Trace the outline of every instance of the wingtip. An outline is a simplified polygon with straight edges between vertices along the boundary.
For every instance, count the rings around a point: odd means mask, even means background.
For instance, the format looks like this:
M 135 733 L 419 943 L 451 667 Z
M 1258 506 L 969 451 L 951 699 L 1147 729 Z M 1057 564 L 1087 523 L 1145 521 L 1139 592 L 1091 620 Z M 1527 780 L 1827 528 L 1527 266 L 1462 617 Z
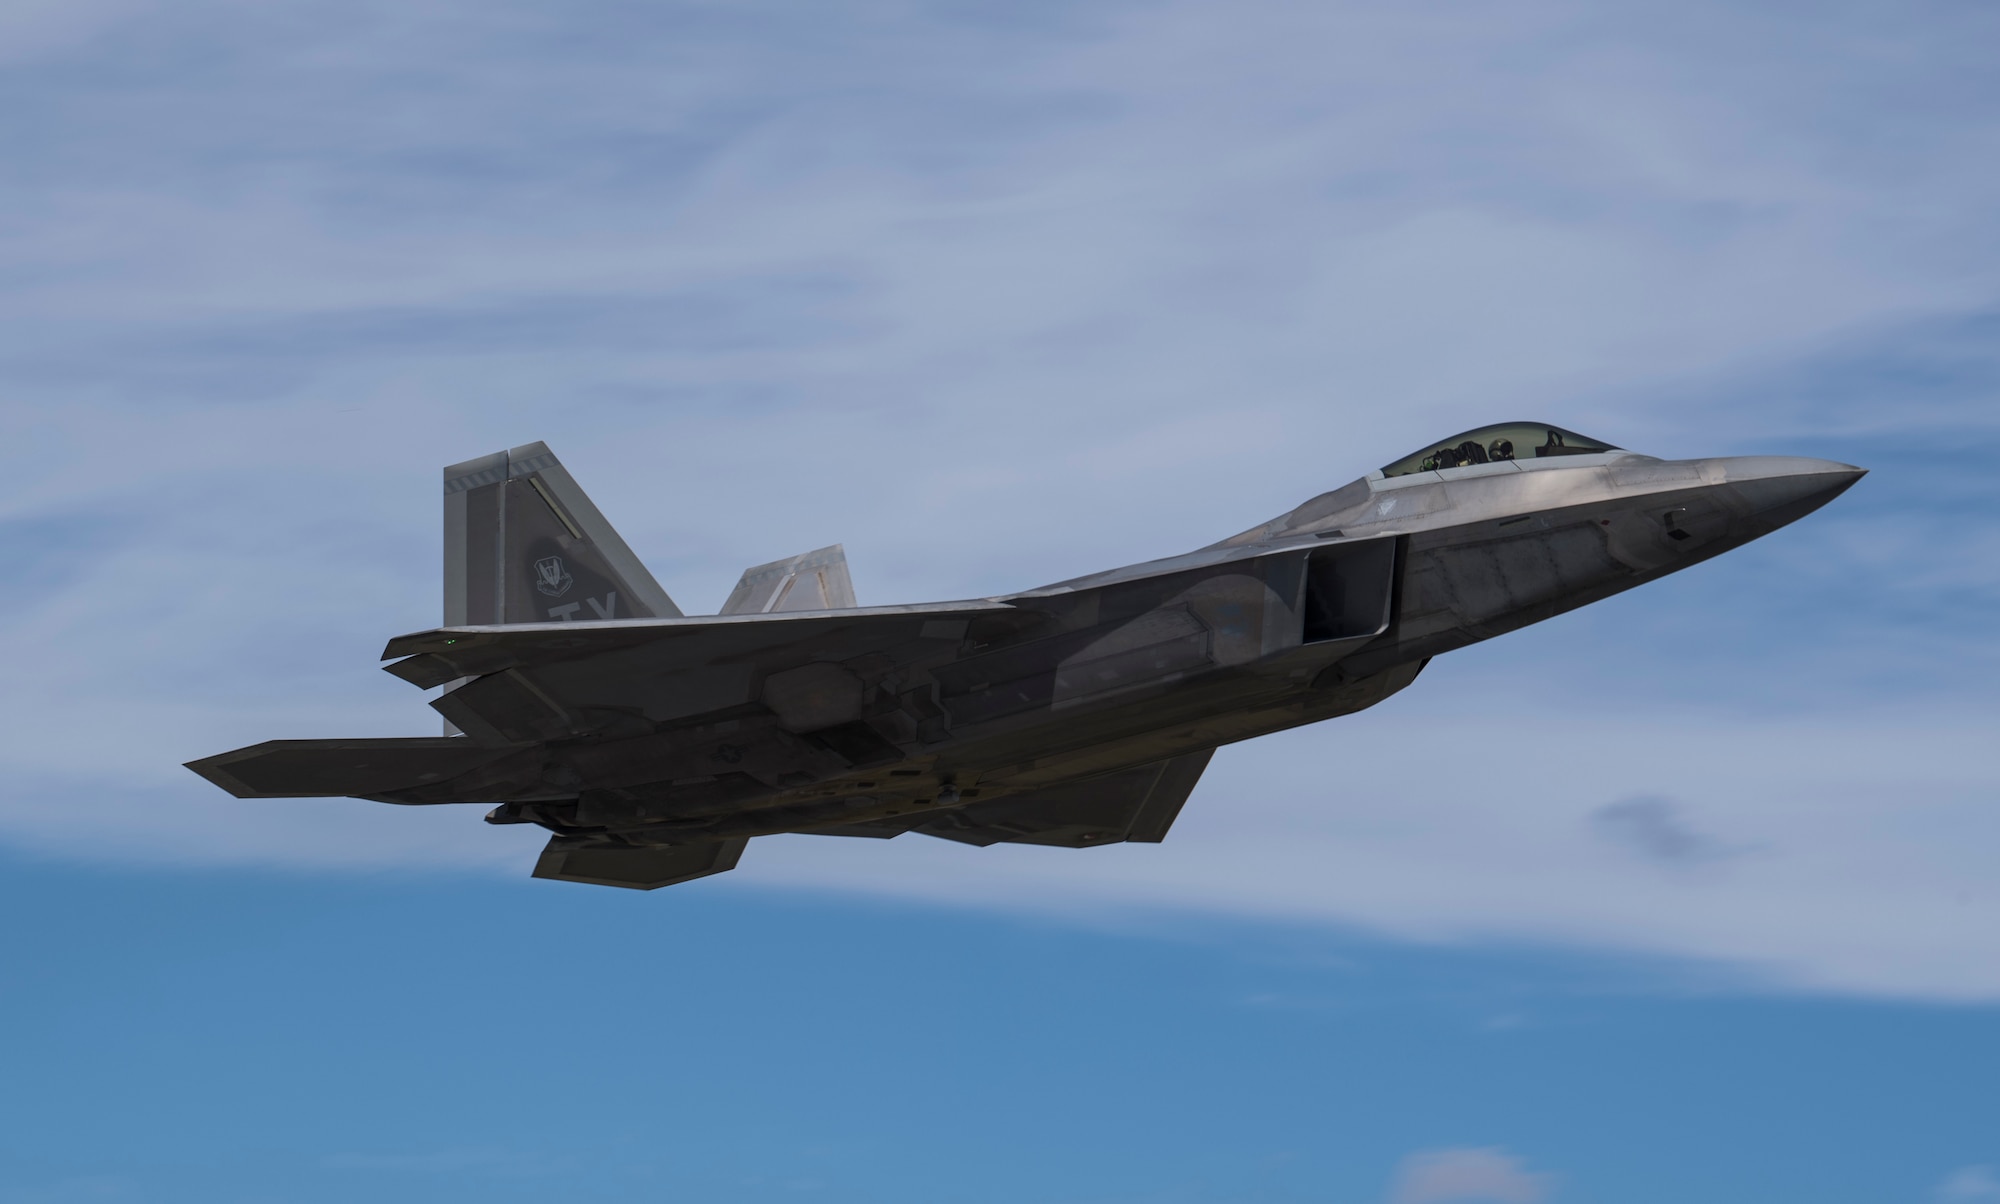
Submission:
M 428 652 L 434 652 L 457 644 L 462 637 L 453 633 L 448 627 L 404 634 L 394 637 L 387 642 L 380 657 L 384 661 L 393 660 Z

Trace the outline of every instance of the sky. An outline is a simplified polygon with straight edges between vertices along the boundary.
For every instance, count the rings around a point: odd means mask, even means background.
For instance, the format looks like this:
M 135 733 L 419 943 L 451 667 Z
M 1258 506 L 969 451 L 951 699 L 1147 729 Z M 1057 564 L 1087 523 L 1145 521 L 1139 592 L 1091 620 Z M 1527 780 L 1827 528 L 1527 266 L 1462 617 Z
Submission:
M 14 592 L 0 636 L 13 687 L 0 695 L 0 1044 L 0 1201 L 599 1199 L 1140 1202 L 2000 1201 L 2000 795 L 1988 752 L 2000 704 L 2000 79 L 2000 12 L 1980 3 L 968 3 L 302 2 L 9 0 L 0 19 L 0 544 Z M 1872 470 L 1824 512 L 1689 572 L 1434 662 L 1413 687 L 1365 714 L 1220 750 L 1166 844 L 1081 851 L 785 836 L 756 841 L 734 873 L 646 895 L 526 880 L 540 839 L 462 808 L 227 799 L 180 763 L 266 738 L 434 734 L 424 695 L 374 669 L 385 639 L 439 621 L 438 466 L 546 439 L 684 610 L 715 610 L 743 567 L 841 541 L 863 604 L 983 597 L 1209 544 L 1459 429 L 1541 419 L 1652 455 L 1820 455 Z

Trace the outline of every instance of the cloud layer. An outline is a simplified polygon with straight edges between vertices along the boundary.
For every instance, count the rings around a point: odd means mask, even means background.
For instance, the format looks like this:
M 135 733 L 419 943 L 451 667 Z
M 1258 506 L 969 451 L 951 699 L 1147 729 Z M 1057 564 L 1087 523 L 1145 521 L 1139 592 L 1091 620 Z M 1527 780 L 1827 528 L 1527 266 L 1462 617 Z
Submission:
M 2000 998 L 1994 896 L 1981 871 L 2000 828 L 1983 763 L 2000 645 L 1983 619 L 2000 599 L 1994 316 L 2000 290 L 1992 11 L 1981 5 L 1783 7 L 1520 4 L 1439 12 L 1378 3 L 1019 7 L 998 20 L 935 4 L 860 4 L 808 15 L 749 6 L 305 5 L 278 11 L 214 2 L 22 8 L 0 23 L 8 178 L 0 184 L 0 395 L 12 458 L 0 511 L 17 589 L 0 640 L 10 668 L 0 836 L 54 854 L 333 866 L 526 864 L 526 836 L 483 829 L 466 810 L 388 812 L 359 803 L 237 804 L 186 778 L 179 761 L 270 737 L 434 731 L 416 693 L 369 668 L 385 637 L 436 621 L 438 464 L 547 438 L 686 608 L 712 610 L 742 566 L 844 540 L 864 602 L 978 596 L 1180 550 L 1246 527 L 1438 435 L 1497 417 L 1541 416 L 1665 456 L 1785 449 L 1855 460 L 1877 472 L 1826 514 L 1682 578 L 1446 660 L 1376 714 L 1223 752 L 1167 845 L 1086 853 L 792 839 L 760 843 L 725 890 L 807 885 L 1012 907 L 1218 909 L 1436 939 L 1546 940 L 1720 961 L 1760 984 L 1958 999 Z
M 1390 1204 L 1538 1204 L 1549 1196 L 1551 1176 L 1528 1171 L 1521 1160 L 1496 1147 L 1471 1147 L 1422 1151 L 1404 1159 L 1390 1197 Z

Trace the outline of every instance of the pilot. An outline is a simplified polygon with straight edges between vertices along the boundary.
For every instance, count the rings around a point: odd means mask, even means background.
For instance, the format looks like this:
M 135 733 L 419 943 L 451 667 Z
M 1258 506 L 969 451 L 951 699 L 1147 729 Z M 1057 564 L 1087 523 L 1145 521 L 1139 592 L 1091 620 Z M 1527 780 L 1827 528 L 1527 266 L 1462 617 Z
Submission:
M 1492 441 L 1488 446 L 1488 456 L 1491 461 L 1510 461 L 1514 459 L 1514 450 L 1510 439 L 1500 438 Z

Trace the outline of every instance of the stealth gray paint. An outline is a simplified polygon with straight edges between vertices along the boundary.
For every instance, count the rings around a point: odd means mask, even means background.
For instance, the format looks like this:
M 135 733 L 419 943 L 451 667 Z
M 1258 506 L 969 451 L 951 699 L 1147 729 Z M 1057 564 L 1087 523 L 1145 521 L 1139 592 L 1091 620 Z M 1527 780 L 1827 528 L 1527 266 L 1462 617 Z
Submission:
M 852 608 L 857 604 L 843 547 L 839 544 L 747 569 L 721 608 L 720 614 L 770 613 Z
M 1430 658 L 1586 604 L 1739 546 L 1826 504 L 1864 470 L 1809 458 L 1747 457 L 1670 462 L 1623 451 L 1481 464 L 1356 481 L 1238 535 L 1196 551 L 992 599 L 859 609 L 839 546 L 749 569 L 719 616 L 683 617 L 542 443 L 446 469 L 446 627 L 390 641 L 387 670 L 419 686 L 456 685 L 432 704 L 466 735 L 426 740 L 275 741 L 195 762 L 190 767 L 240 797 L 346 795 L 404 804 L 483 802 L 493 823 L 535 823 L 555 832 L 536 875 L 645 889 L 731 869 L 748 838 L 778 832 L 887 837 L 910 831 L 970 843 L 1093 844 L 1162 839 L 1216 746 L 1368 708 L 1411 683 Z M 584 585 L 628 599 L 633 617 L 580 621 L 563 597 Z
M 680 617 L 682 613 L 544 443 L 537 442 L 444 468 L 445 625 L 550 621 L 551 617 L 518 571 L 525 566 L 509 556 L 530 538 L 548 542 L 553 554 L 580 557 L 586 572 L 606 583 L 593 594 L 602 605 L 609 591 L 620 597 L 608 607 L 623 612 L 610 617 Z M 579 602 L 577 613 L 595 614 Z

